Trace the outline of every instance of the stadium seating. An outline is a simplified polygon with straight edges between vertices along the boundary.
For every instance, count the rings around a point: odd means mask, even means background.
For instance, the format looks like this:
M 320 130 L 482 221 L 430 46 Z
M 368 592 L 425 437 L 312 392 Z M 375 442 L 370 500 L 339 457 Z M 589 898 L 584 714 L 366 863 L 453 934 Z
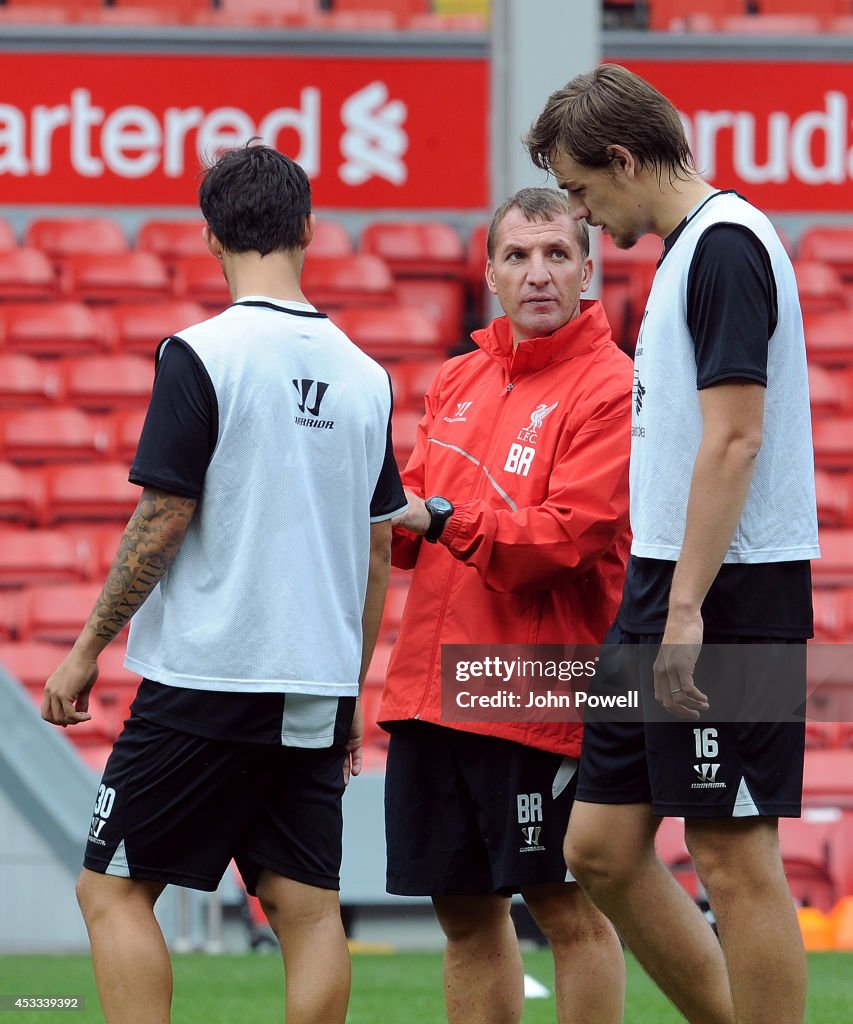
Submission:
M 685 31 L 694 30 L 697 26 L 693 19 L 711 19 L 742 14 L 746 10 L 744 0 L 648 0 L 649 27 L 656 31 Z M 708 24 L 700 20 L 699 25 Z
M 118 303 L 108 309 L 108 313 L 115 345 L 119 352 L 153 357 L 160 342 L 172 333 L 200 322 L 210 314 L 200 303 L 175 299 L 148 303 Z M 208 263 L 216 263 L 209 256 Z
M 66 644 L 73 643 L 84 625 L 102 590 L 102 582 L 86 582 L 28 586 L 22 594 L 19 621 L 21 639 Z
M 815 479 L 819 526 L 832 528 L 853 527 L 853 474 L 848 472 L 834 473 L 819 469 L 815 472 Z
M 345 227 L 339 222 L 327 219 L 317 219 L 315 230 L 309 250 L 312 256 L 322 256 L 345 257 L 352 254 L 354 250 L 352 241 Z
M 845 281 L 853 281 L 853 226 L 826 226 L 822 225 L 805 228 L 800 237 L 797 252 L 799 259 L 823 262 L 833 267 Z
M 131 251 L 123 253 L 106 254 L 94 253 L 75 253 L 63 258 L 60 270 L 61 290 L 67 297 L 89 302 L 125 302 L 163 299 L 171 297 L 171 284 L 166 268 L 160 259 L 150 252 Z
M 140 488 L 128 482 L 128 466 L 124 463 L 103 463 L 66 466 L 50 466 L 45 471 L 46 523 L 56 524 L 69 519 L 106 520 L 126 523 L 139 499 Z
M 853 465 L 853 417 L 827 417 L 816 418 L 813 424 L 813 435 L 815 463 L 818 467 L 825 469 L 844 469 Z
M 79 302 L 63 301 L 45 302 L 8 302 L 0 305 L 0 332 L 5 339 L 5 347 L 12 351 L 39 356 L 81 355 L 103 351 L 107 345 L 108 339 L 105 323 L 98 313 Z
M 414 306 L 392 304 L 379 307 L 352 306 L 338 310 L 333 315 L 334 322 L 362 349 L 379 360 L 420 358 L 443 354 L 443 348 L 437 325 L 427 313 Z
M 169 266 L 173 265 L 175 260 L 187 256 L 208 256 L 205 244 L 202 237 L 203 221 L 198 219 L 182 220 L 165 220 L 153 219 L 142 224 L 137 235 L 136 246 L 138 250 L 150 252 L 157 256 Z
M 456 344 L 460 337 L 466 288 L 466 251 L 460 236 L 450 224 L 433 221 L 390 221 L 368 224 L 362 232 L 359 244 L 360 252 L 373 254 L 385 260 L 394 275 L 398 297 L 401 302 L 423 308 L 436 320 L 442 342 L 446 345 Z
M 6 220 L 0 219 L 0 250 L 5 250 L 12 249 L 17 247 L 17 241 L 15 232 L 10 223 Z
M 853 585 L 853 529 L 824 529 L 820 535 L 821 558 L 812 562 L 812 572 L 815 582 L 819 585 Z
M 808 376 L 811 408 L 814 415 L 836 415 L 847 412 L 853 415 L 853 380 L 846 374 L 837 370 L 830 370 L 816 363 L 811 363 L 808 368 Z
M 302 279 L 303 290 L 308 299 L 320 310 L 331 311 L 354 305 L 372 305 L 383 306 L 395 300 L 396 296 L 394 281 L 389 268 L 385 261 L 371 254 L 356 254 L 344 257 L 329 257 L 313 256 L 309 250 L 305 263 Z
M 62 531 L 30 529 L 18 530 L 2 529 L 0 533 L 0 587 L 22 587 L 28 584 L 79 581 L 84 576 L 75 543 Z
M 807 351 L 810 361 L 824 366 L 853 365 L 853 310 L 846 308 L 810 313 L 804 309 L 804 327 Z
M 207 312 L 203 315 L 208 316 L 225 308 L 231 303 L 231 296 L 219 262 L 208 255 L 186 256 L 176 259 L 173 264 L 173 284 L 174 296 L 182 300 L 199 304 L 206 307 Z M 176 330 L 176 326 L 172 324 L 170 330 Z
M 29 247 L 18 247 L 7 249 L 0 249 L 0 300 L 11 300 L 48 299 L 55 296 L 57 289 L 57 280 L 51 262 L 43 252 Z
M 793 261 L 803 314 L 807 315 L 848 309 L 848 302 L 843 283 L 837 271 L 827 264 L 816 261 L 798 259 Z
M 125 235 L 116 220 L 106 217 L 77 217 L 73 218 L 36 218 L 29 223 L 25 233 L 25 244 L 40 250 L 57 263 L 69 255 L 82 253 L 95 254 L 114 254 L 127 252 L 129 247 Z
M 135 454 L 145 417 L 143 410 L 113 413 L 110 420 L 111 449 L 117 459 L 125 462 L 129 465 Z
M 27 355 L 11 353 L 0 353 L 0 407 L 7 409 L 39 405 L 51 400 L 56 396 L 59 389 L 59 378 L 56 372 L 41 361 Z
M 830 750 L 811 750 L 807 755 L 804 768 L 803 797 L 805 805 L 812 807 L 835 807 L 853 809 L 853 749 L 834 749 Z
M 40 521 L 41 515 L 40 489 L 34 485 L 29 475 L 10 462 L 0 462 L 0 519 L 4 524 L 0 533 L 9 527 L 5 524 L 12 523 L 33 526 Z
M 819 16 L 807 13 L 774 13 L 724 16 L 717 21 L 716 26 L 721 31 L 732 34 L 760 35 L 804 35 L 819 34 L 823 28 L 823 22 Z
M 81 461 L 100 458 L 106 453 L 110 438 L 97 421 L 80 410 L 68 407 L 58 407 L 39 410 L 23 410 L 7 413 L 0 417 L 0 457 L 18 463 L 56 461 Z
M 117 354 L 108 356 L 93 356 L 63 359 L 59 367 L 65 401 L 88 411 L 108 411 L 126 408 L 146 408 L 150 397 L 153 378 L 153 366 L 151 361 L 138 355 Z

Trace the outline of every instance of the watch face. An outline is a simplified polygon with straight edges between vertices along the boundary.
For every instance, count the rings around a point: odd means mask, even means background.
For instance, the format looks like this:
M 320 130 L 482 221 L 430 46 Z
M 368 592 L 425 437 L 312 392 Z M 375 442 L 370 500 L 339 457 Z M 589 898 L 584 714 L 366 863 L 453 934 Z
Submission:
M 444 497 L 437 496 L 431 498 L 427 504 L 433 512 L 439 515 L 449 515 L 453 510 L 452 504 Z

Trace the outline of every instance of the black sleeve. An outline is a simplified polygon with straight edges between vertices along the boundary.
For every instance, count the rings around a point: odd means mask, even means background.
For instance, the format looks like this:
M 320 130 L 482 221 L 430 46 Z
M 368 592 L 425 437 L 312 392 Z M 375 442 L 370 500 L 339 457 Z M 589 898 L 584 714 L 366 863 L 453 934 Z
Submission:
M 697 366 L 697 389 L 702 389 L 727 379 L 746 379 L 766 385 L 768 342 L 775 329 L 778 315 L 776 286 L 769 255 L 755 234 L 741 225 L 719 224 L 708 229 L 697 244 L 688 276 L 687 297 L 687 321 L 694 340 Z
M 379 522 L 405 510 L 407 502 L 393 448 L 391 417 L 393 410 L 393 393 L 392 395 L 386 437 L 386 445 L 383 465 L 371 499 L 370 510 L 371 522 Z M 389 390 L 391 385 L 389 376 Z
M 218 431 L 218 409 L 214 388 L 205 368 L 192 349 L 177 338 L 171 338 L 160 352 L 151 399 L 129 477 L 133 483 L 196 499 L 201 497 L 205 475 L 217 441 Z

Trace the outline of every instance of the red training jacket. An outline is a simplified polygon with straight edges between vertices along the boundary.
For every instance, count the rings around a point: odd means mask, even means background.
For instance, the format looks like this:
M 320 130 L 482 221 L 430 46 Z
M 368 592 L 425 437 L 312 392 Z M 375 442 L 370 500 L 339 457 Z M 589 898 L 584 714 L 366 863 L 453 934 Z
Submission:
M 419 424 L 415 448 L 403 475 L 404 485 L 422 497 L 441 495 L 452 501 L 455 511 L 436 545 L 399 528 L 394 530 L 393 565 L 415 569 L 390 665 L 378 716 L 382 724 L 411 718 L 501 737 L 577 758 L 582 730 L 576 723 L 523 721 L 455 723 L 441 719 L 441 644 L 599 644 L 619 606 L 630 541 L 628 522 L 628 468 L 631 428 L 632 363 L 614 344 L 605 312 L 598 301 L 582 300 L 580 316 L 550 336 L 521 342 L 513 354 L 511 326 L 505 316 L 472 335 L 480 350 L 447 361 L 426 394 L 426 414 Z

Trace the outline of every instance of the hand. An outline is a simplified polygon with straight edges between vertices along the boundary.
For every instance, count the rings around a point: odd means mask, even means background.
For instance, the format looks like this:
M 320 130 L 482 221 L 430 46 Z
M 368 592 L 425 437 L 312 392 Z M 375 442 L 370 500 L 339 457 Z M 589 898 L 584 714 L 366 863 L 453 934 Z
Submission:
M 392 526 L 401 527 L 414 534 L 421 536 L 425 535 L 431 523 L 431 518 L 423 499 L 406 488 L 405 493 L 408 504 L 407 511 L 398 516 L 391 518 Z
M 351 777 L 357 776 L 361 772 L 362 764 L 363 724 L 363 713 L 360 699 L 357 698 L 349 737 L 346 747 L 346 753 L 343 770 L 345 786 L 349 783 Z
M 699 719 L 702 711 L 707 711 L 710 705 L 707 697 L 694 686 L 693 675 L 695 667 L 701 649 L 704 629 L 701 615 L 697 613 L 689 618 L 676 620 L 671 613 L 667 623 L 659 653 L 654 664 L 655 699 L 671 714 L 681 719 Z
M 98 674 L 97 660 L 72 649 L 46 682 L 41 708 L 41 716 L 45 721 L 64 728 L 69 725 L 75 725 L 93 718 L 88 710 L 90 692 L 96 681 Z

